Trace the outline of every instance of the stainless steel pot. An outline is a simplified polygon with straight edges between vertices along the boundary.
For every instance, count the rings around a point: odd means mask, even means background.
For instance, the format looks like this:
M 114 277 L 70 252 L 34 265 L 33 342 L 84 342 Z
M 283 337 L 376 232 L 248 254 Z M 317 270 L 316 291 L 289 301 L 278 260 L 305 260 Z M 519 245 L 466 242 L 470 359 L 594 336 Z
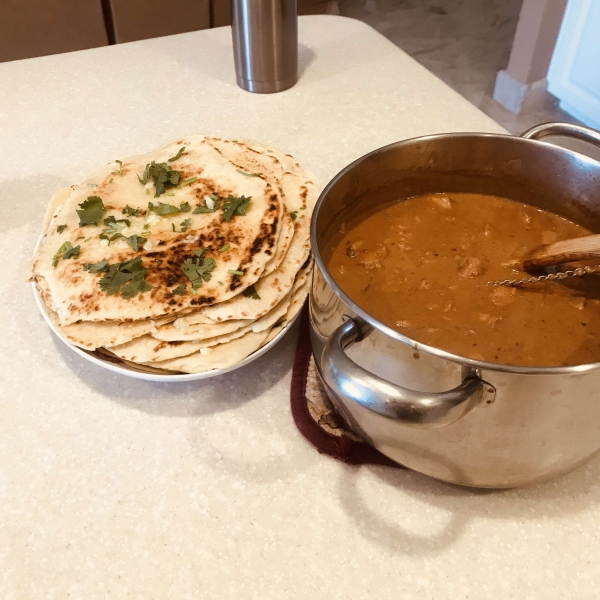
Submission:
M 311 240 L 316 262 L 310 301 L 311 336 L 315 359 L 331 400 L 350 426 L 388 457 L 412 469 L 451 483 L 483 487 L 515 487 L 554 476 L 580 465 L 600 449 L 600 363 L 569 367 L 537 368 L 501 365 L 468 359 L 417 342 L 383 325 L 357 305 L 339 288 L 323 261 L 322 252 L 341 223 L 377 203 L 432 192 L 474 192 L 504 196 L 555 212 L 600 233 L 600 163 L 575 152 L 538 140 L 555 135 L 575 138 L 600 146 L 600 133 L 581 127 L 557 123 L 537 126 L 520 137 L 486 134 L 445 134 L 412 139 L 381 148 L 357 160 L 337 175 L 322 192 L 313 215 Z M 398 307 L 398 318 L 402 319 L 402 306 Z

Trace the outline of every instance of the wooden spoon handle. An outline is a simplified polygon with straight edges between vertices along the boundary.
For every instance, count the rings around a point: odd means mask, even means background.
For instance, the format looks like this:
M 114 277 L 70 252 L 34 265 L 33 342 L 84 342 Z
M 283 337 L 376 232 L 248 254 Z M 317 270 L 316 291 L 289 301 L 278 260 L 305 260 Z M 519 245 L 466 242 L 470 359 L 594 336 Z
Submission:
M 539 247 L 531 252 L 523 259 L 521 263 L 524 269 L 528 269 L 556 265 L 599 257 L 600 255 L 600 235 L 593 235 L 557 242 Z

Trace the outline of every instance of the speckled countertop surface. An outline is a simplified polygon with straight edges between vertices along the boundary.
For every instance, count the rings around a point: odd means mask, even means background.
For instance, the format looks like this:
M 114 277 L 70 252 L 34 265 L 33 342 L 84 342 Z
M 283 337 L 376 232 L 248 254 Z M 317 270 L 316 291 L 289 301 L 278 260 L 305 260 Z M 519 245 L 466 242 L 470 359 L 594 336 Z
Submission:
M 7 600 L 249 598 L 531 599 L 598 598 L 600 586 L 600 459 L 595 460 L 566 477 L 527 489 L 486 493 L 448 486 L 410 472 L 379 467 L 350 467 L 318 454 L 298 433 L 291 418 L 288 393 L 296 334 L 290 333 L 273 351 L 233 374 L 196 383 L 165 385 L 123 378 L 87 363 L 55 339 L 37 311 L 29 286 L 22 283 L 23 271 L 36 239 L 46 203 L 54 189 L 78 181 L 104 163 L 123 156 L 139 154 L 189 132 L 256 138 L 292 153 L 325 184 L 338 170 L 367 151 L 402 138 L 447 131 L 501 129 L 369 27 L 348 19 L 320 16 L 300 19 L 302 80 L 291 90 L 274 96 L 250 95 L 235 86 L 229 29 L 220 29 L 0 65 L 0 318 L 2 325 L 0 340 L 0 598 Z

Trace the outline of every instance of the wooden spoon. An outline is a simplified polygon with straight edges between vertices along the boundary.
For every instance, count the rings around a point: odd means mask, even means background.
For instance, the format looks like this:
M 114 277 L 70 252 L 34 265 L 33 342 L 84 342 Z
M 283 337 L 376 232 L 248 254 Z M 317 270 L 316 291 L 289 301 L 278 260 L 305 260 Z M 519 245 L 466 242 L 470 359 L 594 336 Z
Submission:
M 535 248 L 519 259 L 510 261 L 505 264 L 526 270 L 556 265 L 594 258 L 600 257 L 600 235 L 591 235 L 573 239 L 561 241 Z

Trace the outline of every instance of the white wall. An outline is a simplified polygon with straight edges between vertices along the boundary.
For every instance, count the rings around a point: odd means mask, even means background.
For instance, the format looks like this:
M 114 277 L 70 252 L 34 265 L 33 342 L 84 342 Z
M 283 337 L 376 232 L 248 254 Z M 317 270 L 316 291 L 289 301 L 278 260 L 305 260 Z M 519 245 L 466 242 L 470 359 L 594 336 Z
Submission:
M 564 19 L 553 55 L 548 76 L 548 90 L 559 98 L 561 108 L 588 125 L 600 130 L 600 0 L 569 0 L 567 6 Z

